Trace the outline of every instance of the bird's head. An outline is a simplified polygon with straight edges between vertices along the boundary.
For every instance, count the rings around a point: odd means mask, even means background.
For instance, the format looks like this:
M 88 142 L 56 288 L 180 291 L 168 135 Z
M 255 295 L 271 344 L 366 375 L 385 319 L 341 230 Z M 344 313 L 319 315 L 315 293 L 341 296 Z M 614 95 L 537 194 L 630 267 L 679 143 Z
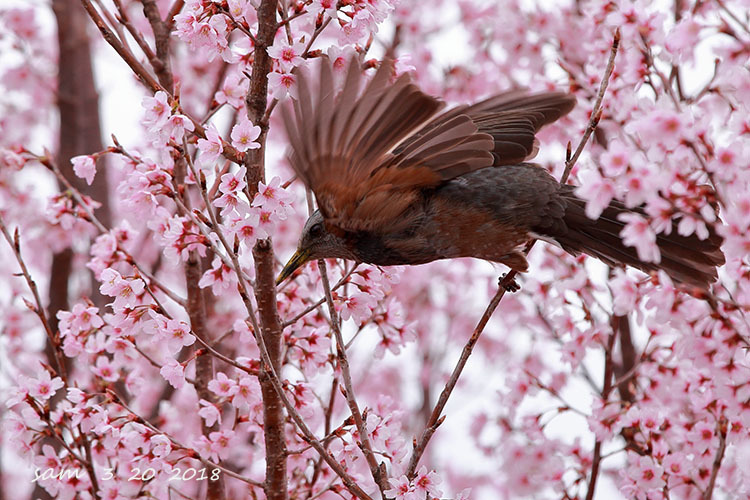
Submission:
M 284 281 L 296 270 L 310 260 L 325 258 L 339 258 L 356 259 L 342 238 L 328 231 L 321 213 L 316 210 L 307 220 L 303 228 L 296 252 L 283 268 L 276 281 L 277 285 Z

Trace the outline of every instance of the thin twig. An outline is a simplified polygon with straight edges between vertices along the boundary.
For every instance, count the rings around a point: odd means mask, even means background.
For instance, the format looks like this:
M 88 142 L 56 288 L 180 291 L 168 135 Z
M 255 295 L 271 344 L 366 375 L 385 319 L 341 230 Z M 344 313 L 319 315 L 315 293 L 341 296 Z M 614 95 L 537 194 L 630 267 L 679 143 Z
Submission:
M 67 375 L 64 360 L 62 356 L 59 336 L 52 330 L 46 314 L 45 309 L 38 291 L 37 285 L 31 276 L 22 257 L 20 249 L 20 238 L 18 229 L 17 227 L 12 237 L 3 219 L 2 215 L 0 215 L 0 230 L 11 248 L 21 269 L 22 274 L 27 284 L 33 295 L 36 306 L 32 308 L 41 321 L 53 350 L 55 363 L 56 365 L 55 370 L 67 386 Z
M 613 387 L 612 382 L 614 368 L 612 360 L 612 352 L 617 332 L 612 332 L 609 337 L 607 347 L 605 351 L 605 357 L 604 378 L 602 394 L 602 399 L 606 402 Z M 596 439 L 593 454 L 591 473 L 585 500 L 593 500 L 597 480 L 601 462 L 601 447 L 602 443 L 600 439 Z
M 614 66 L 615 59 L 620 43 L 620 32 L 619 27 L 615 30 L 613 41 L 611 47 L 609 59 L 602 78 L 596 100 L 593 107 L 590 119 L 583 136 L 576 149 L 574 154 L 566 162 L 565 169 L 561 178 L 561 184 L 565 184 L 573 167 L 577 161 L 590 136 L 595 129 L 601 117 L 601 106 Z
M 346 349 L 341 331 L 339 319 L 334 306 L 325 260 L 319 259 L 318 264 L 321 278 L 337 347 L 337 358 L 344 383 L 345 397 L 359 434 L 360 447 L 370 468 L 370 471 L 384 498 L 387 487 L 376 459 L 370 442 L 366 424 L 359 409 L 353 387 Z
M 179 14 L 183 7 L 186 0 L 175 0 L 175 1 L 170 8 L 166 17 L 165 21 L 170 30 L 173 28 L 174 22 L 174 17 Z
M 487 323 L 508 289 L 513 285 L 518 272 L 512 269 L 500 280 L 497 292 L 492 298 L 474 330 L 470 338 L 464 347 L 457 363 L 437 401 L 419 441 L 414 441 L 414 449 L 407 470 L 407 475 L 411 480 L 415 477 L 418 464 L 432 436 L 444 419 L 442 412 L 467 362 Z M 565 170 L 560 180 L 561 185 L 566 182 L 577 159 L 591 134 L 588 130 L 596 127 L 597 115 L 600 115 L 601 104 L 614 64 L 615 57 L 619 46 L 620 35 L 619 28 L 615 32 L 609 59 L 602 81 L 598 95 L 587 130 L 576 148 L 577 155 L 573 156 L 568 155 Z M 524 252 L 528 253 L 536 240 L 532 240 L 526 246 Z
M 739 17 L 730 10 L 729 9 L 722 0 L 716 0 L 721 9 L 734 21 L 747 33 L 750 34 L 750 26 L 746 23 L 742 21 Z
M 414 443 L 414 449 L 407 470 L 407 477 L 413 480 L 420 459 L 425 450 L 428 443 L 434 433 L 444 420 L 446 416 L 440 416 L 466 364 L 488 321 L 502 299 L 506 291 L 513 281 L 517 273 L 512 270 L 500 280 L 498 290 L 489 303 L 485 311 L 481 317 L 470 338 L 464 347 L 459 360 L 438 399 L 435 405 L 425 428 L 419 441 Z
M 717 429 L 719 437 L 719 446 L 714 461 L 708 485 L 703 495 L 703 500 L 712 500 L 713 492 L 720 467 L 725 453 L 726 447 L 727 421 L 722 416 L 717 423 Z
M 283 322 L 281 327 L 285 328 L 295 323 L 300 319 L 312 311 L 316 309 L 326 301 L 326 297 L 324 296 L 312 304 L 307 307 L 292 318 Z M 349 278 L 357 268 L 359 264 L 355 264 L 349 271 L 345 273 L 331 289 L 331 291 L 335 291 L 342 286 L 347 283 Z
M 153 51 L 146 41 L 142 34 L 132 25 L 126 10 L 123 6 L 121 0 L 114 0 L 114 3 L 119 15 L 119 22 L 123 24 L 141 49 L 148 60 L 154 59 L 155 55 Z
M 81 0 L 84 7 L 104 38 L 128 65 L 134 73 L 141 81 L 155 92 L 159 90 L 163 90 L 155 78 L 126 47 L 122 44 L 118 38 L 108 26 L 90 0 Z

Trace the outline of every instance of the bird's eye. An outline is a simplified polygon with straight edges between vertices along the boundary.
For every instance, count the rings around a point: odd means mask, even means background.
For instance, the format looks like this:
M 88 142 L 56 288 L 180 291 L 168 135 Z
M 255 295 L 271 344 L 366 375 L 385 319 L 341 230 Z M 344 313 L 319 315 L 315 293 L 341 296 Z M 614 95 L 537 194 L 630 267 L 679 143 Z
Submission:
M 315 223 L 310 229 L 310 235 L 313 236 L 319 236 L 322 232 L 322 224 L 320 223 Z

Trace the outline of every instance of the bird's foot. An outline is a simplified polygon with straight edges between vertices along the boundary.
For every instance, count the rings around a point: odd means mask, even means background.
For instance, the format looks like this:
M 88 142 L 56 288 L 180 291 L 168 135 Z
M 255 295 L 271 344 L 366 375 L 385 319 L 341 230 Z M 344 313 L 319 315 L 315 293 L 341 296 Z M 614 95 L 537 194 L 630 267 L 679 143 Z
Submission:
M 498 280 L 498 285 L 503 288 L 506 292 L 510 292 L 512 293 L 516 292 L 520 290 L 520 286 L 514 277 L 511 277 L 508 281 L 507 274 L 504 273 Z

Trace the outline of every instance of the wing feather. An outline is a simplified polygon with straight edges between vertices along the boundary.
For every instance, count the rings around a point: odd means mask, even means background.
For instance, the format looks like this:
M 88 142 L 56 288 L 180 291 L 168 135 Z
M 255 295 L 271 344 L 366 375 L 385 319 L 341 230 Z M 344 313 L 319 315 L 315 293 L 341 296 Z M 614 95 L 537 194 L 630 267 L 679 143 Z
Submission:
M 296 70 L 298 94 L 291 111 L 282 105 L 282 115 L 291 145 L 290 162 L 297 175 L 315 194 L 320 210 L 328 224 L 346 231 L 389 231 L 397 228 L 404 212 L 418 200 L 423 189 L 434 187 L 447 180 L 486 167 L 521 161 L 535 152 L 535 133 L 541 127 L 568 112 L 574 103 L 572 97 L 559 93 L 530 95 L 524 91 L 513 91 L 498 95 L 471 106 L 460 106 L 438 115 L 443 105 L 441 101 L 422 92 L 404 74 L 390 84 L 394 61 L 383 61 L 371 79 L 362 87 L 362 68 L 356 56 L 350 60 L 341 90 L 337 92 L 330 60 L 323 56 L 317 82 L 317 100 L 314 96 L 310 78 L 303 70 Z

